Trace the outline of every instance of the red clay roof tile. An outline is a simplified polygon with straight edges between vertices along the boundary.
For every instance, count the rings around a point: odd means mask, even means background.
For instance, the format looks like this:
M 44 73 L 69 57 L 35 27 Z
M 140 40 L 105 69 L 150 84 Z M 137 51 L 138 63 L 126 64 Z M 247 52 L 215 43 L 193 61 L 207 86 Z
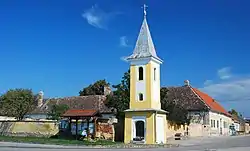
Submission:
M 96 110 L 83 110 L 75 109 L 71 109 L 67 111 L 63 114 L 63 117 L 90 117 L 95 115 L 99 112 Z
M 201 98 L 208 107 L 210 107 L 211 110 L 221 113 L 226 114 L 224 115 L 230 116 L 230 114 L 217 102 L 211 97 L 205 93 L 202 92 L 195 88 L 192 88 L 195 93 Z

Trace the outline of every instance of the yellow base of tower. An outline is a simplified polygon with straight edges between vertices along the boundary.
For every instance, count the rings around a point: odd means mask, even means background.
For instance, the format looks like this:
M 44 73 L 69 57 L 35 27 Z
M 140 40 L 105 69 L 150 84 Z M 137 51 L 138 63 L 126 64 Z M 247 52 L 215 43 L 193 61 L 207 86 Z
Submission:
M 125 118 L 124 139 L 124 143 L 135 143 L 154 144 L 158 144 L 162 143 L 165 144 L 166 142 L 166 128 L 167 130 L 166 121 L 166 112 L 162 110 L 159 111 L 155 110 L 145 110 L 139 109 L 141 110 L 132 110 L 125 112 Z M 144 121 L 144 139 L 141 138 L 142 134 L 142 127 Z

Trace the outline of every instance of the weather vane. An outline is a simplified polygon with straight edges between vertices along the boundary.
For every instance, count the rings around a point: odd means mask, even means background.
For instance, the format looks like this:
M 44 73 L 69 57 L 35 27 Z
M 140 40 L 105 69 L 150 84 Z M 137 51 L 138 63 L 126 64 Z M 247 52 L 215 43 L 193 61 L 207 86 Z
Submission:
M 147 14 L 146 9 L 148 7 L 145 3 L 143 6 L 144 13 L 144 17 L 146 17 Z

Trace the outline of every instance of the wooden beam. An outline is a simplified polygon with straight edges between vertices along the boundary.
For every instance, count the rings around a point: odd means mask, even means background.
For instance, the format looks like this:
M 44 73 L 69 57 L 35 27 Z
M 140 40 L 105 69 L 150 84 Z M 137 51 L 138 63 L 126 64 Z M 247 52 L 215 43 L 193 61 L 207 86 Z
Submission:
M 71 133 L 71 118 L 69 118 L 69 129 Z
M 89 118 L 87 118 L 87 138 L 89 138 Z
M 95 139 L 96 137 L 97 127 L 96 120 L 97 122 L 97 117 L 94 117 L 94 135 L 93 133 L 94 137 Z
M 76 141 L 78 137 L 78 118 L 76 116 Z

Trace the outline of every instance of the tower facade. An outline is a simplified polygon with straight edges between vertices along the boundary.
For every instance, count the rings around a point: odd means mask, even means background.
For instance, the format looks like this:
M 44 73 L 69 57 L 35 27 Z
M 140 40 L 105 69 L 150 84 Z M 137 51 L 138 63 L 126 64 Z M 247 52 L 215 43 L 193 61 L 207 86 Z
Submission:
M 125 143 L 134 142 L 147 143 L 145 144 L 166 143 L 166 111 L 161 110 L 160 95 L 160 66 L 163 61 L 157 56 L 150 32 L 147 22 L 146 15 L 146 8 L 144 4 L 144 19 L 137 40 L 136 45 L 132 54 L 126 60 L 130 63 L 130 108 L 125 111 L 125 137 L 124 139 Z

